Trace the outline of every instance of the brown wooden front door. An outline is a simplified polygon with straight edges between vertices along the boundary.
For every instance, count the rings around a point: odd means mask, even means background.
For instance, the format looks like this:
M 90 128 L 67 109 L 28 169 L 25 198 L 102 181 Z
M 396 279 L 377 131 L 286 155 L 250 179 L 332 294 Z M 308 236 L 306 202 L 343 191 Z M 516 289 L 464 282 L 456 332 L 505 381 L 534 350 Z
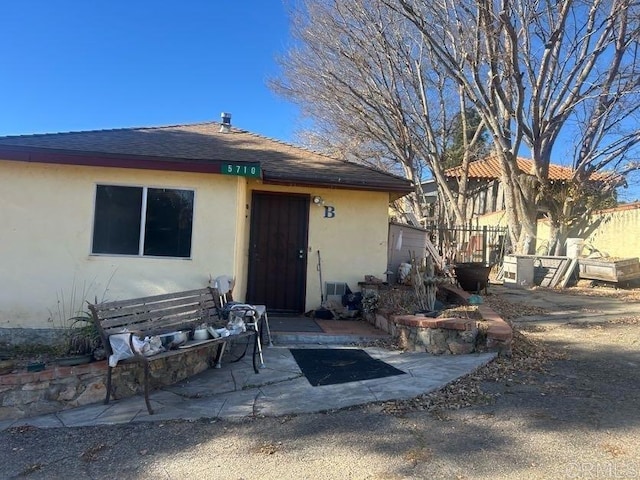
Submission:
M 309 199 L 308 195 L 296 195 L 259 192 L 254 192 L 252 196 L 249 258 L 247 292 L 247 302 L 266 305 L 269 312 L 285 314 L 298 314 L 303 312 L 305 305 Z

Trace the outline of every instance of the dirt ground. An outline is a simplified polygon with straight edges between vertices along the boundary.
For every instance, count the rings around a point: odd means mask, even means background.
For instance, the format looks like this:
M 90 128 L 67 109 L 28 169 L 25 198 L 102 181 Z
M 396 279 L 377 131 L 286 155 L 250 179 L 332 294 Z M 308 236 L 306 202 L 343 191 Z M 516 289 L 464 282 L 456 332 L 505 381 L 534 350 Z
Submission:
M 505 300 L 506 295 L 489 294 L 486 300 L 519 328 L 512 357 L 500 359 L 438 392 L 405 402 L 390 402 L 315 414 L 276 418 L 255 418 L 236 423 L 211 420 L 192 422 L 149 423 L 107 427 L 51 429 L 17 428 L 0 433 L 0 478 L 180 479 L 185 478 L 266 479 L 416 479 L 629 478 L 640 478 L 640 323 L 639 291 L 579 288 L 561 294 L 594 297 L 596 301 L 576 312 L 545 322 L 552 312 L 545 308 L 545 292 L 536 292 L 537 301 Z M 613 300 L 620 310 L 598 312 L 598 298 Z

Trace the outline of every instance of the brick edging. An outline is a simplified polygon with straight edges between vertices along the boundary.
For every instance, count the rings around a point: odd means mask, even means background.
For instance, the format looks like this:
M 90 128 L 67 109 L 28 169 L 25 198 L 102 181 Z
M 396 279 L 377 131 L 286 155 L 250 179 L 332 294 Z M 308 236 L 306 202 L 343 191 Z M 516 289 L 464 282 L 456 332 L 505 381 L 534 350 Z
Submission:
M 478 321 L 460 318 L 432 318 L 419 315 L 404 315 L 392 316 L 391 319 L 396 324 L 410 327 L 425 328 L 437 328 L 453 330 L 469 330 L 482 326 L 483 331 L 486 335 L 488 341 L 508 342 L 512 341 L 513 333 L 509 324 L 489 306 L 484 304 L 480 304 L 477 309 L 483 320 Z M 468 302 L 472 294 L 453 286 L 443 285 L 439 288 L 444 288 L 464 300 Z
M 55 380 L 72 376 L 77 376 L 102 373 L 106 374 L 107 364 L 106 360 L 74 366 L 58 366 L 52 365 L 39 372 L 33 372 L 23 371 L 2 375 L 0 375 L 0 386 L 5 385 L 9 385 L 16 386 L 39 382 L 43 382 Z

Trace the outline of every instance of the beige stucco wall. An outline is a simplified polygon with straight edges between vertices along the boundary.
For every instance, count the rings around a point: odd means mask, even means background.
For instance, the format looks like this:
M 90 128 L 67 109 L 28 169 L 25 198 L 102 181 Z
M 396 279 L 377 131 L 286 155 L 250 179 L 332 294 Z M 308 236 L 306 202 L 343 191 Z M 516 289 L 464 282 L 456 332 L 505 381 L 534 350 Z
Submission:
M 640 257 L 640 203 L 636 203 L 601 212 L 594 217 L 602 221 L 599 225 L 585 240 L 585 244 L 606 253 L 614 257 Z
M 616 208 L 599 212 L 592 217 L 592 223 L 597 223 L 596 228 L 585 237 L 585 245 L 606 253 L 614 257 L 640 257 L 640 202 L 626 205 L 622 205 Z M 536 243 L 538 251 L 544 251 L 550 236 L 550 226 L 548 220 L 540 219 L 537 225 Z M 497 212 L 478 217 L 478 225 L 495 225 L 506 226 L 506 217 L 503 212 Z
M 366 273 L 380 277 L 386 269 L 388 219 L 387 215 L 388 193 L 293 187 L 265 186 L 260 181 L 231 176 L 72 166 L 0 161 L 0 281 L 0 328 L 19 327 L 42 328 L 57 327 L 81 305 L 83 299 L 114 300 L 207 286 L 210 275 L 233 274 L 239 282 L 234 293 L 239 299 L 245 295 L 250 215 L 249 207 L 252 190 L 321 195 L 327 205 L 335 208 L 335 218 L 325 218 L 323 207 L 310 205 L 306 309 L 316 308 L 320 302 L 320 288 L 317 268 L 317 249 L 322 253 L 323 281 L 345 281 L 354 291 Z M 90 254 L 96 184 L 105 184 L 190 189 L 195 191 L 192 249 L 191 259 L 149 258 Z
M 324 207 L 310 204 L 307 261 L 306 311 L 320 306 L 320 282 L 317 267 L 319 249 L 322 262 L 323 282 L 346 282 L 354 292 L 359 290 L 357 283 L 364 280 L 364 275 L 374 275 L 382 279 L 386 270 L 387 260 L 388 209 L 389 193 L 330 189 L 324 188 L 284 187 L 263 184 L 257 181 L 250 181 L 245 205 L 250 205 L 250 195 L 253 190 L 275 192 L 298 193 L 322 196 L 326 206 L 334 207 L 335 218 L 324 218 Z M 248 260 L 248 236 L 250 217 L 250 210 L 245 219 L 245 241 L 242 248 L 244 255 L 239 264 L 245 273 Z M 242 284 L 237 286 L 243 295 L 247 284 Z
M 0 166 L 0 205 L 1 247 L 0 277 L 2 284 L 0 291 L 0 327 L 57 327 L 61 321 L 59 313 L 64 309 L 66 316 L 80 305 L 82 298 L 112 300 L 207 286 L 209 274 L 217 271 L 233 271 L 234 259 L 228 252 L 234 251 L 238 242 L 234 216 L 223 212 L 237 212 L 239 177 L 141 170 L 96 168 L 1 161 Z M 96 183 L 190 189 L 195 190 L 194 220 L 191 259 L 153 258 L 90 255 Z

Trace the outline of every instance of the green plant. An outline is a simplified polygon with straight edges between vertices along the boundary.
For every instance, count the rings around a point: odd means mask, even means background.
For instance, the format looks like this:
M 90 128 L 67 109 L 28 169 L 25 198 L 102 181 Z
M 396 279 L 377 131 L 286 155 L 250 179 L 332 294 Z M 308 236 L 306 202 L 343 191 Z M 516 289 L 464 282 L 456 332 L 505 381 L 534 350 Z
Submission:
M 57 328 L 66 329 L 70 328 L 70 324 L 80 317 L 90 319 L 90 315 L 85 309 L 86 305 L 92 297 L 94 299 L 94 303 L 98 303 L 98 298 L 100 298 L 100 302 L 104 302 L 111 282 L 116 273 L 115 269 L 108 279 L 100 296 L 98 293 L 99 282 L 95 278 L 88 282 L 86 280 L 81 283 L 77 282 L 75 276 L 69 289 L 60 289 L 56 294 L 56 306 L 52 309 L 48 309 L 49 313 L 49 321 Z
M 93 321 L 90 313 L 85 310 L 89 298 L 94 297 L 94 303 L 98 303 L 98 295 L 91 293 L 97 290 L 98 284 L 95 278 L 89 282 L 83 281 L 82 284 L 77 283 L 74 276 L 70 289 L 62 289 L 56 293 L 56 305 L 53 310 L 49 309 L 49 320 L 59 331 L 59 340 L 55 346 L 56 354 L 60 356 L 86 355 L 93 354 L 96 359 L 103 358 L 104 347 L 98 330 Z M 109 278 L 102 293 L 100 302 L 104 300 L 116 271 L 114 271 Z
M 63 353 L 67 355 L 83 355 L 94 354 L 96 350 L 102 347 L 102 342 L 100 334 L 96 326 L 88 312 L 82 312 L 82 314 L 68 319 L 71 323 L 64 335 Z

